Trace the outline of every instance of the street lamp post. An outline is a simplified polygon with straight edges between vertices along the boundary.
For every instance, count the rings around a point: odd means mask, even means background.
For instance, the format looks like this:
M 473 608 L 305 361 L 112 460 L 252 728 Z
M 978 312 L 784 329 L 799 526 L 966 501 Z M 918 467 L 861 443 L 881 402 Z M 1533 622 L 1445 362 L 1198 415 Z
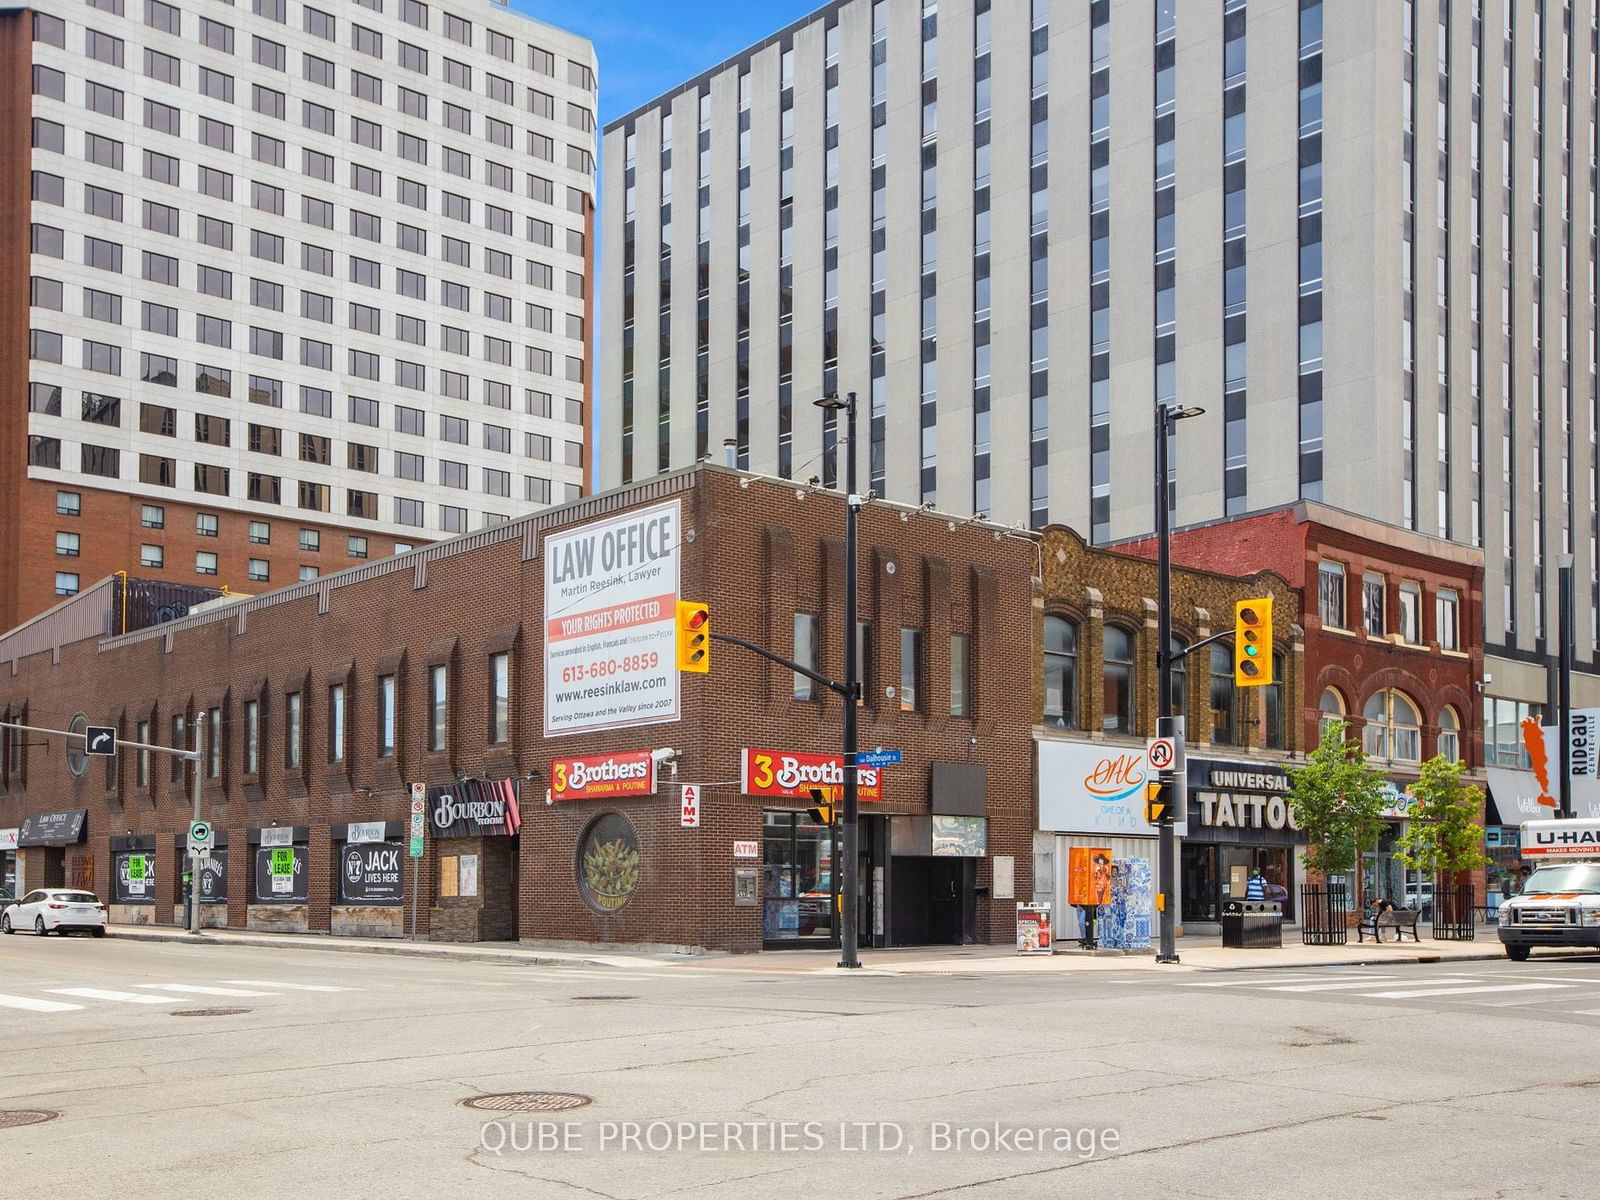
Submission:
M 1155 525 L 1158 559 L 1158 695 L 1157 700 L 1158 736 L 1172 735 L 1170 710 L 1172 665 L 1171 644 L 1171 575 L 1168 464 L 1168 442 L 1177 421 L 1202 415 L 1205 409 L 1191 406 L 1183 408 L 1158 402 L 1155 412 Z M 1174 815 L 1159 826 L 1159 887 L 1162 898 L 1159 916 L 1159 936 L 1158 963 L 1179 963 L 1175 940 L 1177 914 L 1175 905 L 1177 841 Z M 1174 791 L 1181 796 L 1185 789 L 1178 788 Z
M 1558 634 L 1560 643 L 1558 661 L 1558 691 L 1559 785 L 1557 794 L 1560 806 L 1557 814 L 1562 817 L 1575 816 L 1571 782 L 1571 755 L 1572 703 L 1571 688 L 1574 651 L 1574 562 L 1572 554 L 1561 554 L 1558 559 Z
M 857 515 L 862 502 L 856 491 L 856 443 L 855 430 L 856 394 L 850 391 L 842 400 L 836 395 L 824 396 L 814 402 L 818 408 L 844 414 L 844 434 L 847 446 L 845 487 L 846 495 L 844 628 L 844 680 L 847 694 L 843 695 L 843 801 L 840 885 L 842 910 L 840 914 L 841 968 L 859 968 L 858 900 L 860 892 L 858 852 L 858 787 L 856 769 L 857 739 L 857 706 L 860 695 L 856 646 L 857 572 Z

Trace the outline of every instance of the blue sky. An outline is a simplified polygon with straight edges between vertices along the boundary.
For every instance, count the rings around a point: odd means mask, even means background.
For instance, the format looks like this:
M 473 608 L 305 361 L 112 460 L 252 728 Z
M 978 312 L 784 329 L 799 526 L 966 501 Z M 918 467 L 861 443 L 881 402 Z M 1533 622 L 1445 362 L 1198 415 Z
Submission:
M 595 43 L 600 69 L 600 120 L 604 125 L 822 6 L 823 0 L 512 0 L 512 6 L 544 21 L 587 36 Z

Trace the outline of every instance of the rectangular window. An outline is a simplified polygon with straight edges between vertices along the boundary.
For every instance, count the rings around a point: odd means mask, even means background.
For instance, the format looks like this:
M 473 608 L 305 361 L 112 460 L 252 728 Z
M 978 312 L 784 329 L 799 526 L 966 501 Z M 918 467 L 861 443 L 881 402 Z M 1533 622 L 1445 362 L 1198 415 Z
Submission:
M 195 558 L 195 570 L 197 575 L 215 576 L 218 571 L 218 555 L 213 552 L 197 552 Z
M 1459 651 L 1459 601 L 1457 592 L 1451 589 L 1439 589 L 1436 594 L 1436 631 L 1435 638 L 1441 651 Z
M 509 653 L 502 652 L 491 655 L 489 661 L 489 682 L 490 686 L 489 703 L 490 716 L 488 733 L 490 744 L 505 744 L 509 739 Z
M 917 711 L 919 706 L 919 690 L 922 631 L 903 627 L 900 634 L 901 664 L 900 668 L 899 707 L 902 712 Z
M 270 578 L 270 565 L 267 560 L 255 559 L 249 559 L 247 566 L 247 577 L 254 582 L 267 582 Z
M 817 614 L 797 611 L 794 615 L 793 626 L 793 657 L 795 662 L 813 671 L 818 670 L 819 650 L 819 628 Z M 817 683 L 809 677 L 796 672 L 793 677 L 793 697 L 797 700 L 811 701 L 818 698 Z
M 302 717 L 302 697 L 298 691 L 285 695 L 285 767 L 290 770 L 299 769 L 301 762 L 303 728 Z
M 1319 564 L 1319 616 L 1324 626 L 1336 628 L 1346 628 L 1345 573 L 1343 563 L 1324 561 Z
M 328 762 L 333 763 L 343 762 L 345 758 L 345 685 L 335 684 L 328 688 Z
M 58 515 L 77 516 L 81 514 L 81 495 L 75 492 L 59 491 L 56 494 L 56 511 Z
M 164 568 L 164 547 L 160 545 L 142 544 L 140 554 L 140 566 L 148 568 Z
M 185 713 L 171 715 L 169 725 L 171 739 L 169 745 L 175 749 L 187 750 L 186 725 Z M 170 770 L 170 781 L 178 784 L 183 778 L 184 759 L 175 755 L 171 757 Z
M 1402 581 L 1399 590 L 1399 631 L 1404 642 L 1411 645 L 1419 645 L 1422 640 L 1421 617 L 1422 593 L 1420 584 L 1414 581 Z
M 970 717 L 972 712 L 970 685 L 970 635 L 953 632 L 950 637 L 950 715 L 958 717 Z
M 259 703 L 253 699 L 243 703 L 243 773 L 248 776 L 257 774 L 259 770 Z
M 1366 573 L 1363 577 L 1362 597 L 1363 627 L 1366 634 L 1372 637 L 1384 637 L 1386 632 L 1386 621 L 1385 604 L 1386 582 L 1382 574 Z
M 220 779 L 222 771 L 222 716 L 220 708 L 214 707 L 207 711 L 207 757 L 206 776 L 211 779 Z
M 136 762 L 136 785 L 141 788 L 148 788 L 150 780 L 150 759 L 151 751 L 144 749 L 138 751 Z M 144 745 L 150 745 L 150 721 L 141 721 L 136 724 L 135 740 Z
M 54 578 L 54 594 L 60 596 L 69 596 L 76 595 L 80 589 L 79 574 L 70 572 L 56 572 Z
M 58 531 L 55 536 L 55 551 L 58 556 L 78 557 L 80 553 L 80 535 L 72 532 Z
M 396 747 L 396 683 L 394 674 L 379 676 L 377 683 L 377 757 L 382 758 L 393 757 Z
M 447 665 L 437 664 L 429 667 L 428 678 L 428 747 L 430 751 L 441 751 L 446 748 L 448 733 L 448 686 Z

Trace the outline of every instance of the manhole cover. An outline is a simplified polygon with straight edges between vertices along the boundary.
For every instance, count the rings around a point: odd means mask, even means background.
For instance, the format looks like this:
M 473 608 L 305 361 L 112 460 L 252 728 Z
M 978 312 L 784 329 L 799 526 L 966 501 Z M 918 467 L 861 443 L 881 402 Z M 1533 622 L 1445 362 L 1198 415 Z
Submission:
M 0 1129 L 38 1124 L 53 1120 L 60 1116 L 58 1112 L 47 1110 L 23 1110 L 0 1110 Z
M 596 994 L 576 996 L 571 999 L 575 1001 L 629 1001 L 637 999 L 637 996 L 629 995 Z
M 250 1008 L 228 1007 L 212 1007 L 171 1011 L 170 1015 L 182 1017 L 213 1017 L 239 1015 L 251 1012 Z
M 469 1108 L 502 1112 L 552 1112 L 578 1108 L 592 1103 L 592 1097 L 573 1093 L 547 1092 L 511 1092 L 476 1096 L 459 1102 Z

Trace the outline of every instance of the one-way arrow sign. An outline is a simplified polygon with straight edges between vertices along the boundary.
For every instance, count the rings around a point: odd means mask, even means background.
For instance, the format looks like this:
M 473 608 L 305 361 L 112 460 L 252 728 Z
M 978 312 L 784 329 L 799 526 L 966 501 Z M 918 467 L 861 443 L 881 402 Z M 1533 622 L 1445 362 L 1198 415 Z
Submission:
M 91 756 L 114 757 L 116 753 L 116 729 L 112 727 L 87 726 L 85 730 L 85 739 L 86 753 Z

